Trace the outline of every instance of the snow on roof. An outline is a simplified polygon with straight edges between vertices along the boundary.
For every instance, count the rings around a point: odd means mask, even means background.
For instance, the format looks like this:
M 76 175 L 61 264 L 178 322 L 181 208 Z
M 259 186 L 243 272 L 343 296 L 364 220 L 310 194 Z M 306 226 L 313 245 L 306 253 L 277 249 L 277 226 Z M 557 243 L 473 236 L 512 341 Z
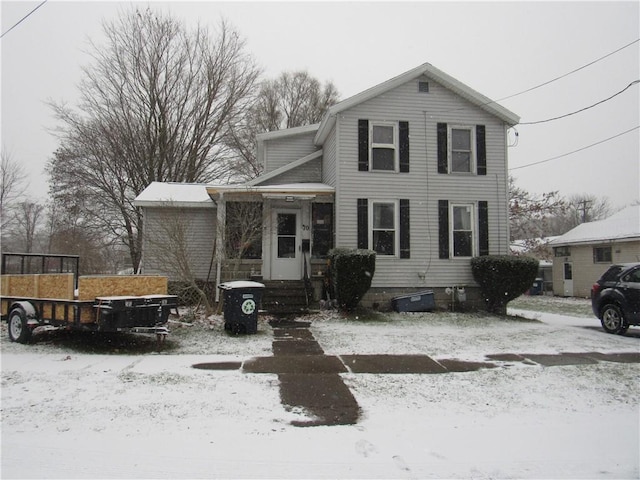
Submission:
M 140 207 L 159 206 L 163 204 L 172 204 L 173 206 L 188 207 L 214 208 L 215 204 L 208 194 L 206 184 L 173 183 L 171 182 L 152 182 L 149 186 L 138 195 L 134 201 L 134 205 Z
M 211 194 L 224 193 L 228 192 L 233 193 L 237 193 L 244 192 L 249 193 L 272 194 L 306 195 L 323 194 L 329 194 L 334 192 L 335 188 L 329 185 L 321 183 L 298 183 L 267 185 L 252 185 L 248 183 L 247 184 L 208 186 L 207 191 Z
M 549 243 L 554 246 L 584 243 L 592 243 L 606 241 L 640 239 L 640 205 L 634 205 L 626 208 L 603 220 L 584 223 L 578 226 Z

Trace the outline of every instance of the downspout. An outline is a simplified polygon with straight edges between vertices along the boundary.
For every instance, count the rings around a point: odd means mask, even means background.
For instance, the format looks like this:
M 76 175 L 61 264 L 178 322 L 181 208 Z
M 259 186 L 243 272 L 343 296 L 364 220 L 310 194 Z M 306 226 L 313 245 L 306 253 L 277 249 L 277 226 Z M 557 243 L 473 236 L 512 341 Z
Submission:
M 224 199 L 224 192 L 219 192 L 216 227 L 216 232 L 218 251 L 216 266 L 216 278 L 215 299 L 218 304 L 220 300 L 220 291 L 218 287 L 221 282 L 221 272 L 222 254 L 219 252 L 225 252 L 226 209 L 226 203 Z

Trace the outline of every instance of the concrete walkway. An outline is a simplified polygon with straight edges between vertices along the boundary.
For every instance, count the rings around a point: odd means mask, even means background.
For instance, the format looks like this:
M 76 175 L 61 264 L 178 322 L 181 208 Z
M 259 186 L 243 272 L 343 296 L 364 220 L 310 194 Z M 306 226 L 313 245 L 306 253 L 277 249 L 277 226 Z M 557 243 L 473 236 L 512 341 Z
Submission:
M 340 373 L 397 374 L 438 374 L 476 371 L 480 369 L 493 368 L 515 364 L 549 367 L 558 366 L 596 364 L 600 362 L 640 363 L 640 352 L 624 353 L 581 352 L 575 353 L 545 354 L 511 353 L 486 355 L 487 362 L 471 362 L 454 359 L 434 359 L 426 355 L 326 355 L 310 330 L 310 323 L 301 321 L 275 320 L 270 322 L 273 330 L 272 357 L 255 357 L 242 362 L 211 363 L 194 365 L 195 368 L 218 370 L 242 369 L 243 372 L 256 374 L 269 373 L 278 375 L 281 401 L 286 409 L 303 409 L 313 419 L 293 422 L 296 426 L 341 425 L 357 424 L 360 414 L 360 409 L 353 395 L 341 378 Z

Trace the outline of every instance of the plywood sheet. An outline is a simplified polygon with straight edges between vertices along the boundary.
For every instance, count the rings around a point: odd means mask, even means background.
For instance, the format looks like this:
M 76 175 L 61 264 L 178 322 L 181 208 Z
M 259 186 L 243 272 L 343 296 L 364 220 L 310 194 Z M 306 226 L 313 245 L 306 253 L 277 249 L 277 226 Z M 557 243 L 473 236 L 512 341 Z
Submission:
M 37 285 L 37 275 L 2 275 L 3 287 L 2 286 L 3 295 L 11 296 L 36 297 L 38 292 Z
M 0 277 L 1 285 L 1 295 L 6 296 L 42 298 L 73 300 L 74 290 L 74 275 L 71 273 L 63 274 L 39 274 L 17 275 L 3 275 Z
M 69 273 L 67 274 L 46 274 L 38 275 L 38 298 L 65 299 L 70 300 L 74 299 L 74 273 Z
M 168 285 L 168 281 L 167 277 L 161 276 L 149 276 L 133 275 L 131 276 L 81 276 L 79 279 L 78 291 L 79 289 L 79 300 L 93 300 L 97 297 L 110 296 L 138 296 L 156 294 L 167 294 Z

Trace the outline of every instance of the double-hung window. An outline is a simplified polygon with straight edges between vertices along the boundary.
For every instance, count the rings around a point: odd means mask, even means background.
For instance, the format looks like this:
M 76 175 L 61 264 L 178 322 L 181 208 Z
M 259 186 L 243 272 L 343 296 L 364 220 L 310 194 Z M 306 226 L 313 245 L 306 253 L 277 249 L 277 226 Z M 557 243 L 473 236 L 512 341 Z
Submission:
M 464 174 L 487 175 L 487 158 L 486 129 L 484 125 L 459 125 L 443 123 L 437 123 L 437 168 L 439 174 Z
M 374 250 L 380 255 L 387 255 L 391 256 L 396 255 L 396 248 L 398 244 L 397 236 L 398 232 L 397 218 L 397 202 L 384 202 L 372 201 L 370 204 L 371 212 L 369 217 L 371 220 L 371 236 L 369 244 L 372 245 Z
M 463 205 L 451 204 L 451 234 L 450 238 L 451 243 L 450 248 L 453 257 L 472 257 L 474 254 L 474 229 L 475 231 L 474 209 L 473 205 Z
M 371 122 L 370 125 L 371 130 L 370 134 L 371 142 L 371 163 L 370 170 L 397 171 L 397 148 L 398 142 L 397 125 L 393 123 L 377 123 Z
M 610 246 L 604 246 L 602 247 L 593 247 L 593 263 L 612 263 L 612 251 Z
M 453 173 L 475 173 L 475 155 L 473 146 L 475 141 L 472 127 L 452 126 L 450 129 L 450 146 L 449 150 L 450 154 L 450 166 L 449 171 Z

